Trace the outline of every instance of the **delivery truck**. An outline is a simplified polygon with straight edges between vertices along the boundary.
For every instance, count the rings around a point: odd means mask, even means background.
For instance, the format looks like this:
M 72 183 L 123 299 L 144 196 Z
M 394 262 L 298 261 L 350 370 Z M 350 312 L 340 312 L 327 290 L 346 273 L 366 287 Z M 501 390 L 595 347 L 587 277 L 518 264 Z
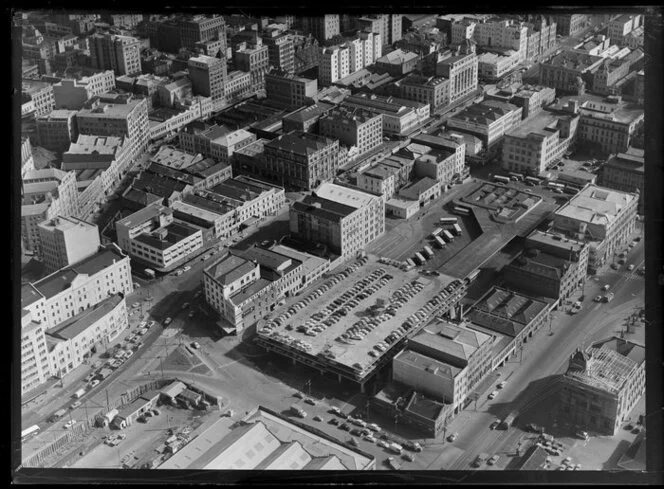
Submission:
M 85 393 L 85 389 L 81 388 L 82 389 L 79 389 L 71 396 L 77 399 L 81 398 Z

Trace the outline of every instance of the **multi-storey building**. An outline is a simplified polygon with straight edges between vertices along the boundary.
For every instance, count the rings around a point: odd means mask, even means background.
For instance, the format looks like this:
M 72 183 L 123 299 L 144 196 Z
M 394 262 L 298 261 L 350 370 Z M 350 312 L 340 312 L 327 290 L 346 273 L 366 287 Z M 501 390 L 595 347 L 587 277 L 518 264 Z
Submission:
M 350 48 L 347 46 L 335 46 L 322 49 L 319 68 L 319 80 L 322 86 L 326 86 L 336 82 L 340 79 L 344 78 L 350 74 Z
M 87 222 L 74 217 L 61 216 L 39 223 L 39 230 L 43 264 L 47 272 L 50 273 L 76 263 L 97 253 L 100 245 L 99 231 L 96 225 Z
M 99 303 L 111 295 L 120 293 L 126 296 L 134 291 L 129 258 L 114 244 L 99 248 L 99 252 L 73 265 L 55 272 L 36 282 L 23 285 L 21 291 L 21 308 L 32 312 L 32 320 L 40 323 L 45 330 L 54 326 Z
M 492 370 L 491 335 L 470 329 L 462 324 L 455 324 L 436 319 L 408 341 L 408 348 L 394 358 L 392 364 L 393 380 L 453 406 L 454 413 L 461 412 L 467 397 L 473 390 Z
M 123 332 L 128 328 L 128 317 L 125 297 L 120 294 L 115 294 L 54 326 L 46 331 L 46 342 L 48 347 L 50 372 L 54 376 L 61 378 L 84 363 L 89 357 L 105 348 Z
M 77 137 L 76 118 L 75 120 L 76 111 L 72 110 L 54 110 L 49 113 L 36 117 L 36 127 L 40 146 L 52 151 L 60 153 L 66 150 L 69 146 Z
M 465 143 L 460 135 L 451 134 L 446 137 L 439 137 L 427 135 L 423 135 L 413 139 L 416 144 L 425 144 L 433 149 L 415 160 L 414 169 L 414 175 L 419 178 L 424 177 L 428 177 L 439 182 L 443 185 L 450 185 L 455 179 L 459 179 L 463 173 L 465 162 Z
M 308 132 L 318 132 L 319 120 L 336 106 L 325 102 L 319 102 L 315 104 L 301 108 L 285 116 L 282 121 L 282 129 L 284 133 L 296 130 Z
M 212 157 L 226 164 L 231 164 L 231 160 L 234 153 L 252 143 L 256 140 L 256 135 L 243 129 L 232 131 L 223 126 L 211 125 L 195 121 L 186 126 L 184 130 L 179 133 L 179 143 L 183 150 L 192 154 L 201 154 L 206 157 Z
M 21 179 L 23 179 L 27 172 L 31 171 L 35 169 L 34 164 L 34 157 L 32 153 L 32 146 L 29 137 L 25 136 L 22 136 L 21 149 Z
M 309 190 L 317 186 L 322 182 L 333 179 L 339 167 L 339 141 L 300 131 L 295 131 L 277 137 L 264 145 L 264 169 L 259 176 L 279 183 L 284 186 Z
M 265 74 L 269 69 L 269 51 L 268 46 L 263 45 L 261 38 L 257 38 L 253 44 L 247 44 L 245 43 L 233 52 L 234 67 L 238 70 L 250 73 L 251 81 L 251 86 L 256 90 L 260 90 L 264 89 L 265 81 Z
M 558 301 L 564 301 L 585 282 L 588 263 L 589 247 L 583 242 L 561 237 L 555 234 L 535 230 L 525 241 L 525 250 L 503 269 L 503 274 L 507 285 L 512 288 L 526 292 L 532 295 L 554 298 Z
M 385 230 L 385 204 L 382 198 L 360 191 L 329 183 L 325 183 L 316 189 L 315 194 L 308 195 L 303 200 L 295 202 L 290 208 L 290 231 L 299 239 L 326 245 L 333 251 L 343 256 L 350 256 L 363 248 L 383 234 Z
M 284 72 L 276 71 L 265 75 L 265 84 L 268 100 L 277 107 L 284 108 L 288 110 L 294 110 L 313 102 L 317 94 L 318 88 L 317 80 L 298 77 Z
M 450 93 L 450 103 L 454 103 L 458 100 L 475 92 L 478 86 L 478 61 L 474 46 L 471 41 L 465 41 L 457 50 L 454 55 L 447 56 L 436 64 L 436 76 L 442 76 L 449 79 Z
M 71 79 L 63 79 L 53 85 L 53 89 L 55 102 L 55 107 L 59 109 L 80 110 L 89 99 L 96 95 L 100 95 L 111 91 L 116 88 L 115 78 L 115 74 L 111 69 L 106 71 L 83 77 L 79 80 Z
M 562 377 L 562 386 L 558 411 L 558 422 L 570 424 L 574 427 L 605 436 L 614 436 L 645 392 L 645 347 L 618 337 L 614 337 L 595 343 L 586 350 L 577 349 L 571 356 L 567 371 Z
M 293 34 L 292 36 L 294 43 L 294 72 L 299 73 L 303 72 L 319 65 L 320 55 L 320 51 L 318 41 L 311 35 L 306 36 Z
M 594 74 L 592 81 L 592 91 L 599 94 L 608 94 L 619 93 L 618 86 L 620 85 L 620 81 L 625 79 L 632 68 L 643 59 L 645 53 L 640 49 L 631 52 L 622 58 L 609 60 L 605 60 Z
M 622 14 L 609 21 L 607 35 L 615 44 L 622 44 L 624 37 L 628 35 L 629 33 L 643 25 L 643 17 L 639 14 Z
M 505 133 L 504 141 L 502 149 L 502 165 L 504 169 L 530 175 L 538 175 L 543 173 L 554 164 L 560 161 L 575 140 L 580 117 L 579 114 L 557 115 L 547 111 L 542 111 L 526 120 L 520 126 Z
M 224 19 L 221 15 L 206 16 L 202 15 L 180 15 L 175 18 L 162 22 L 151 22 L 148 26 L 148 33 L 150 40 L 150 45 L 160 50 L 169 52 L 176 53 L 183 47 L 194 51 L 197 43 L 217 39 L 222 41 L 221 52 L 226 53 L 226 25 Z
M 179 129 L 194 121 L 206 118 L 212 114 L 216 106 L 224 103 L 224 98 L 218 99 L 214 101 L 209 97 L 196 96 L 181 101 L 177 101 L 172 110 L 162 111 L 158 109 L 148 114 L 150 126 L 149 135 L 150 140 L 155 140 L 163 137 L 175 135 Z
M 527 57 L 528 33 L 528 27 L 522 23 L 507 19 L 498 19 L 493 21 L 478 22 L 473 32 L 473 39 L 480 46 L 490 48 L 494 47 L 511 49 L 519 53 L 518 55 L 521 62 L 526 61 Z
M 225 86 L 227 75 L 227 70 L 225 58 L 221 59 L 204 55 L 200 55 L 197 57 L 193 57 L 188 60 L 188 65 L 189 77 L 191 81 L 194 94 L 200 95 L 211 98 L 214 104 L 225 101 Z
M 55 107 L 55 102 L 53 88 L 52 84 L 40 81 L 26 79 L 22 79 L 22 115 L 33 112 L 36 117 L 50 113 Z
M 331 110 L 319 120 L 319 133 L 324 136 L 339 140 L 340 143 L 350 147 L 356 147 L 359 156 L 381 144 L 382 140 L 383 128 L 382 114 L 377 114 L 365 109 L 355 108 L 351 108 L 344 106 L 340 106 Z
M 172 210 L 160 205 L 151 205 L 115 223 L 119 246 L 133 258 L 144 262 L 159 270 L 167 271 L 186 260 L 203 246 L 203 234 L 201 228 L 178 219 L 174 219 Z
M 340 33 L 340 20 L 338 14 L 331 14 L 315 17 L 304 17 L 302 20 L 304 30 L 312 34 L 320 43 L 331 38 Z
M 538 15 L 530 22 L 526 23 L 527 29 L 527 36 L 526 59 L 529 62 L 535 62 L 539 61 L 556 47 L 556 40 L 557 24 L 552 18 L 548 18 L 542 15 Z
M 598 176 L 598 184 L 604 187 L 625 192 L 639 192 L 639 202 L 637 211 L 640 215 L 644 213 L 644 188 L 645 184 L 644 179 L 645 172 L 644 167 L 644 150 L 631 147 L 624 153 L 618 153 L 611 156 L 606 163 L 602 166 Z
M 540 64 L 539 77 L 539 83 L 556 89 L 557 91 L 570 93 L 583 94 L 587 87 L 591 86 L 593 74 L 597 71 L 605 59 L 599 56 L 593 56 L 580 51 L 568 50 L 561 53 L 549 60 Z
M 509 50 L 503 54 L 488 52 L 482 54 L 478 56 L 478 77 L 489 82 L 499 80 L 509 73 L 515 70 L 520 64 L 517 51 Z
M 90 49 L 91 63 L 93 67 L 106 70 L 112 70 L 118 75 L 136 75 L 141 73 L 140 41 L 133 37 L 108 34 L 94 34 L 90 39 Z
M 282 33 L 279 29 L 269 28 L 262 31 L 263 44 L 268 47 L 268 55 L 270 66 L 287 73 L 294 73 L 295 69 L 295 48 L 293 39 L 290 34 Z
M 522 108 L 511 104 L 492 100 L 488 100 L 475 105 L 473 105 L 456 114 L 448 120 L 448 127 L 455 130 L 472 134 L 476 136 L 482 140 L 485 146 L 490 148 L 502 140 L 504 135 L 521 124 L 521 116 Z
M 21 234 L 25 249 L 40 254 L 41 249 L 38 225 L 45 220 L 58 216 L 77 216 L 79 211 L 79 197 L 76 182 L 75 172 L 67 172 L 52 168 L 47 169 L 35 170 L 26 173 L 22 181 Z
M 76 116 L 79 134 L 83 134 L 99 136 L 125 136 L 129 143 L 131 158 L 136 158 L 147 148 L 149 140 L 148 103 L 143 99 L 134 99 L 131 95 L 125 96 L 114 96 L 110 94 L 95 97 L 91 100 L 80 110 Z
M 129 29 L 135 28 L 139 24 L 144 20 L 143 14 L 104 14 L 101 19 L 115 26 L 123 27 Z
M 557 34 L 566 37 L 570 36 L 572 37 L 577 35 L 585 28 L 589 21 L 588 15 L 584 14 L 565 14 L 561 15 L 555 15 L 554 19 L 556 23 L 556 28 Z
M 396 193 L 398 186 L 398 168 L 380 163 L 379 163 L 357 174 L 357 187 L 365 192 L 381 196 L 385 202 L 391 199 Z
M 22 308 L 21 327 L 21 394 L 23 395 L 35 389 L 51 377 L 48 350 L 44 333 L 45 327 L 40 321 L 36 321 L 32 319 L 32 313 L 28 310 Z
M 596 96 L 588 96 L 578 99 L 578 110 L 581 116 L 579 124 L 578 135 L 579 140 L 589 143 L 594 143 L 595 147 L 605 154 L 612 154 L 626 151 L 630 145 L 635 134 L 644 126 L 644 111 L 643 107 L 623 100 L 615 95 L 604 98 Z M 570 101 L 561 99 L 560 104 Z
M 100 171 L 101 187 L 102 196 L 107 196 L 112 194 L 129 170 L 131 160 L 128 142 L 122 137 L 80 135 L 77 139 L 62 156 L 62 170 L 73 171 L 77 173 L 96 170 Z
M 406 99 L 429 104 L 432 112 L 438 108 L 447 106 L 450 101 L 450 84 L 449 79 L 438 77 L 427 77 L 415 74 L 411 74 L 400 81 L 400 93 L 401 97 Z
M 383 132 L 387 134 L 393 134 L 401 136 L 405 136 L 410 134 L 420 127 L 429 119 L 431 108 L 428 103 L 424 103 L 392 97 L 381 96 L 364 93 L 360 93 L 347 97 L 342 104 L 349 107 L 360 107 L 383 115 Z
M 612 190 L 594 185 L 588 185 L 568 202 L 554 213 L 554 230 L 574 239 L 586 242 L 589 246 L 588 272 L 593 274 L 613 256 L 628 240 L 635 227 L 639 197 L 637 193 L 629 193 Z
M 380 57 L 376 59 L 376 68 L 382 72 L 386 72 L 393 76 L 397 77 L 402 76 L 412 71 L 416 68 L 419 57 L 416 53 L 402 51 L 401 48 L 388 53 L 384 56 Z

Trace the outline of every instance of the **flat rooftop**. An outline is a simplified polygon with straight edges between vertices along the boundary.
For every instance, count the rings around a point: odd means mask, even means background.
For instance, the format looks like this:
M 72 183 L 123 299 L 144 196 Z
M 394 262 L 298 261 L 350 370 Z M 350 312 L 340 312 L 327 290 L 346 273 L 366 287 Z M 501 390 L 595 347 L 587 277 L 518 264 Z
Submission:
M 118 293 L 105 299 L 101 302 L 92 307 L 87 309 L 80 313 L 60 323 L 56 326 L 46 331 L 47 334 L 59 339 L 68 340 L 74 338 L 104 317 L 118 306 L 123 299 Z
M 333 277 L 319 280 L 300 294 L 294 302 L 309 303 L 301 309 L 295 311 L 279 325 L 271 321 L 274 326 L 271 331 L 258 333 L 289 348 L 297 348 L 297 341 L 309 344 L 307 354 L 316 357 L 329 350 L 328 361 L 352 370 L 355 363 L 359 363 L 370 369 L 385 355 L 394 355 L 393 347 L 396 343 L 392 343 L 385 352 L 379 353 L 373 347 L 402 325 L 405 319 L 419 310 L 435 295 L 456 280 L 446 275 L 424 277 L 415 269 L 405 271 L 379 262 L 376 256 L 368 255 L 364 266 L 358 262 L 335 270 L 334 275 L 338 277 L 336 285 Z M 396 291 L 416 283 L 418 288 L 403 306 L 398 309 L 395 316 L 384 314 L 375 327 L 362 340 L 345 343 L 339 340 L 341 335 L 363 318 L 370 319 L 369 309 L 382 299 L 385 303 L 389 303 Z M 338 307 L 331 303 L 349 291 L 352 296 L 343 304 L 347 314 L 318 333 L 307 334 L 296 329 L 308 323 L 312 328 L 323 323 Z M 288 313 L 290 307 L 288 303 L 273 313 L 275 319 Z M 315 313 L 321 313 L 325 316 L 319 320 L 312 318 Z M 371 357 L 368 351 L 376 351 L 377 357 Z M 366 278 L 370 283 L 360 284 Z M 286 329 L 290 324 L 294 330 Z M 375 291 L 368 290 L 375 287 Z
M 407 348 L 394 357 L 393 364 L 401 363 L 407 365 L 409 368 L 435 375 L 443 379 L 454 379 L 463 369 L 452 365 L 432 357 L 412 350 Z
M 638 199 L 637 195 L 601 187 L 592 184 L 587 186 L 569 200 L 566 204 L 556 211 L 556 215 L 576 220 L 605 226 L 617 218 L 617 217 L 625 208 Z
M 557 125 L 559 120 L 565 118 L 569 118 L 569 116 L 565 116 L 559 115 L 543 110 L 529 117 L 520 125 L 516 128 L 506 133 L 506 136 L 510 136 L 520 138 L 524 138 L 532 134 L 540 135 L 544 137 L 547 137 L 558 131 Z
M 561 111 L 567 105 L 569 101 L 575 100 L 579 102 L 579 112 L 582 117 L 586 117 L 620 123 L 628 124 L 644 117 L 644 107 L 630 101 L 620 100 L 609 101 L 606 97 L 588 93 L 582 95 L 573 95 L 560 97 L 556 103 L 548 107 L 549 110 Z

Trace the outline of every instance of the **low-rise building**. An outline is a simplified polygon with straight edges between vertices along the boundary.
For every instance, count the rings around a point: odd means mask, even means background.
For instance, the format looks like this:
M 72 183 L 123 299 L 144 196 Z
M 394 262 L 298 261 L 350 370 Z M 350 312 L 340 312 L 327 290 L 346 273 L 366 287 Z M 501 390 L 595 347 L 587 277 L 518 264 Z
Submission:
M 22 110 L 22 116 L 28 112 L 33 112 L 35 116 L 41 116 L 50 113 L 55 107 L 55 102 L 53 90 L 53 85 L 49 83 L 30 79 L 22 79 L 22 105 L 31 107 L 31 111 Z
M 155 140 L 175 134 L 179 129 L 194 121 L 208 117 L 212 113 L 213 107 L 213 102 L 211 98 L 207 97 L 196 96 L 191 98 L 176 102 L 173 108 L 164 107 L 153 110 L 148 114 L 149 122 L 149 140 Z
M 522 108 L 511 104 L 492 100 L 488 100 L 471 106 L 460 112 L 452 116 L 448 121 L 448 128 L 458 131 L 472 134 L 480 138 L 486 147 L 490 148 L 502 140 L 504 135 L 521 124 L 521 120 Z
M 502 167 L 507 170 L 532 175 L 539 175 L 561 159 L 575 140 L 580 117 L 579 114 L 559 115 L 546 111 L 541 111 L 523 122 L 518 128 L 511 130 L 505 134 L 502 150 Z
M 490 333 L 497 333 L 506 338 L 506 344 L 500 344 L 496 352 L 499 356 L 493 358 L 493 368 L 504 364 L 511 355 L 515 355 L 540 327 L 548 323 L 552 306 L 549 302 L 528 296 L 494 285 L 488 292 L 472 305 L 466 317 L 472 323 L 471 328 Z M 475 329 L 475 325 L 480 327 Z
M 554 213 L 554 230 L 574 239 L 586 242 L 589 246 L 588 272 L 594 274 L 605 263 L 628 241 L 635 227 L 639 197 L 637 193 L 630 193 L 612 190 L 594 185 L 588 185 Z
M 86 360 L 116 339 L 128 327 L 128 317 L 125 297 L 120 294 L 114 294 L 93 306 L 78 313 L 46 331 L 46 341 L 48 349 L 50 370 L 52 375 L 61 378 L 82 364 Z
M 420 57 L 416 53 L 410 52 L 405 52 L 399 49 L 397 49 L 375 60 L 377 69 L 388 73 L 393 76 L 402 76 L 414 70 Z
M 306 196 L 303 200 L 294 202 L 290 210 L 290 231 L 299 239 L 326 245 L 338 255 L 349 256 L 355 253 L 383 234 L 385 230 L 385 204 L 382 198 L 364 192 L 329 183 L 325 183 L 316 189 L 315 193 Z
M 439 182 L 444 186 L 451 184 L 453 181 L 461 179 L 464 172 L 465 158 L 465 150 L 466 146 L 462 136 L 452 133 L 445 136 L 434 136 L 427 134 L 419 135 L 412 139 L 414 143 L 425 145 L 432 149 L 415 160 L 414 173 L 415 177 L 429 177 Z
M 594 72 L 592 80 L 592 91 L 596 93 L 606 95 L 616 93 L 618 87 L 623 79 L 628 76 L 633 67 L 639 63 L 644 57 L 643 49 L 639 48 L 622 57 L 606 60 L 601 64 L 598 70 Z
M 514 289 L 528 292 L 529 294 L 552 298 L 556 300 L 564 301 L 576 290 L 584 284 L 587 272 L 589 247 L 583 242 L 536 230 L 526 239 L 524 251 L 518 254 L 502 271 L 507 285 Z
M 173 211 L 164 206 L 158 205 L 152 205 L 123 219 L 116 221 L 115 226 L 118 239 L 118 245 L 132 257 L 146 263 L 159 270 L 167 271 L 184 261 L 203 246 L 203 236 L 202 229 L 173 217 Z
M 398 195 L 401 197 L 418 202 L 421 207 L 441 196 L 441 182 L 440 182 L 428 177 L 423 177 L 400 189 Z
M 357 154 L 361 155 L 381 144 L 383 131 L 383 116 L 362 108 L 353 108 L 340 106 L 331 110 L 319 120 L 319 133 L 324 136 L 339 140 L 340 143 L 357 149 Z
M 194 122 L 185 127 L 185 129 L 179 133 L 179 142 L 184 151 L 193 154 L 199 153 L 206 157 L 211 157 L 216 159 L 225 164 L 230 164 L 234 152 L 247 146 L 256 140 L 256 135 L 243 129 L 232 131 L 224 126 L 214 125 L 198 122 Z
M 593 344 L 586 350 L 577 349 L 571 356 L 567 371 L 562 377 L 562 385 L 558 415 L 558 422 L 568 424 L 579 429 L 583 429 L 599 435 L 612 436 L 618 431 L 638 401 L 645 393 L 645 347 L 618 337 L 613 337 Z
M 385 207 L 386 213 L 391 216 L 403 219 L 408 219 L 417 213 L 420 209 L 419 202 L 415 200 L 406 200 L 395 198 L 387 200 Z
M 74 217 L 59 216 L 39 224 L 39 230 L 43 264 L 47 272 L 50 273 L 76 263 L 97 253 L 100 245 L 99 231 L 97 226 Z
M 318 103 L 305 107 L 299 109 L 283 117 L 282 124 L 283 133 L 287 133 L 295 130 L 318 133 L 319 123 L 320 119 L 332 110 L 335 106 L 325 102 L 318 102 Z
M 423 330 L 409 340 L 407 349 L 398 354 L 392 361 L 393 380 L 451 405 L 455 414 L 461 410 L 467 397 L 492 369 L 491 344 L 491 336 L 471 329 L 461 324 L 454 324 L 438 319 L 426 325 Z
M 52 151 L 60 153 L 67 150 L 72 142 L 76 140 L 77 136 L 77 129 L 75 117 L 77 111 L 69 110 L 54 110 L 50 112 L 36 117 L 36 126 L 39 143 L 40 146 Z
M 233 70 L 228 73 L 226 83 L 224 88 L 226 100 L 231 101 L 239 100 L 250 94 L 252 92 L 251 77 L 251 73 L 237 70 Z
M 602 166 L 598 176 L 598 184 L 603 187 L 626 192 L 632 192 L 637 191 L 639 194 L 639 202 L 637 210 L 639 214 L 644 214 L 644 177 L 645 173 L 644 164 L 644 150 L 631 147 L 625 152 L 612 155 L 606 163 Z

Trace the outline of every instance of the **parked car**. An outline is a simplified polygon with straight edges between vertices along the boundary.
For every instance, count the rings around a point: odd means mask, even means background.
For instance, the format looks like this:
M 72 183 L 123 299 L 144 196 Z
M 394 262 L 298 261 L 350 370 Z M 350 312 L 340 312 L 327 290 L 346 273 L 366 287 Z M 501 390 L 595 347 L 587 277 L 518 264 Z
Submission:
M 64 428 L 66 429 L 70 429 L 71 428 L 76 424 L 76 420 L 72 419 L 69 421 L 68 421 L 64 424 Z
M 95 379 L 90 382 L 90 389 L 91 389 L 97 386 L 100 382 L 99 380 Z
M 199 349 L 201 345 L 197 342 L 192 342 L 191 345 L 191 347 L 195 349 Z
M 189 272 L 187 271 L 191 270 L 191 266 L 187 265 L 188 266 L 183 267 L 183 271 L 185 272 Z
M 172 318 L 171 317 L 167 317 L 164 321 L 163 324 L 164 326 L 168 326 L 172 321 Z
M 73 410 L 81 406 L 81 401 L 76 401 L 68 408 L 71 410 Z
M 588 440 L 589 439 L 589 435 L 586 431 L 582 431 L 580 430 L 576 432 L 576 437 L 584 440 Z
M 305 398 L 304 401 L 307 404 L 314 406 L 316 405 L 316 401 L 310 398 Z
M 402 456 L 403 459 L 409 462 L 414 462 L 414 460 L 415 460 L 413 455 L 409 453 L 403 453 Z
M 633 271 L 635 267 L 634 264 L 630 264 L 629 266 L 628 264 L 627 270 L 629 271 Z
M 491 423 L 490 428 L 491 430 L 495 430 L 500 424 L 500 422 L 499 420 L 495 420 Z
M 488 395 L 488 399 L 492 400 L 493 399 L 498 396 L 498 391 L 493 391 Z
M 455 432 L 448 436 L 448 440 L 449 442 L 453 442 L 458 438 L 459 434 Z
M 497 384 L 497 388 L 499 389 L 503 389 L 507 384 L 507 382 L 505 379 Z
M 322 421 L 322 418 L 320 416 L 316 415 L 312 418 L 314 421 L 318 421 L 318 422 Z
M 597 295 L 594 299 L 594 302 L 602 302 L 603 298 L 601 295 Z
M 610 285 L 609 284 L 605 284 L 602 288 L 603 291 L 608 291 L 610 289 Z
M 500 459 L 499 455 L 493 455 L 487 462 L 488 465 L 494 465 Z
M 337 418 L 332 418 L 327 422 L 330 424 L 337 426 L 341 423 L 340 422 Z

